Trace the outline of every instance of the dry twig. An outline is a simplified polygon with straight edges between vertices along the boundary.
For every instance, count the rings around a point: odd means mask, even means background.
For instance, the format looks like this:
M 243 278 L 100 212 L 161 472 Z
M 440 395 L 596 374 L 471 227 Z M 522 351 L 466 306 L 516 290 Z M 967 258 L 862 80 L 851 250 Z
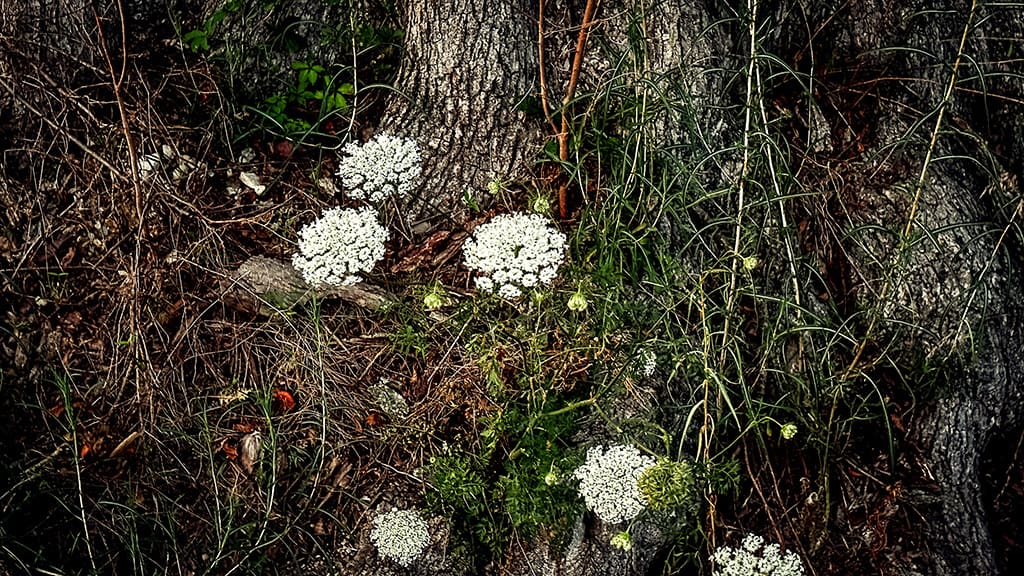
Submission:
M 549 107 L 544 66 L 544 33 L 543 29 L 544 13 L 544 0 L 539 0 L 538 29 L 538 43 L 542 108 L 559 145 L 559 158 L 562 163 L 567 162 L 569 154 L 569 106 L 574 97 L 581 69 L 586 43 L 597 7 L 597 0 L 588 0 L 585 8 L 576 46 L 569 82 L 560 111 L 560 129 L 555 123 Z M 569 217 L 568 188 L 568 178 L 563 178 L 559 188 L 558 199 L 559 217 L 564 220 Z

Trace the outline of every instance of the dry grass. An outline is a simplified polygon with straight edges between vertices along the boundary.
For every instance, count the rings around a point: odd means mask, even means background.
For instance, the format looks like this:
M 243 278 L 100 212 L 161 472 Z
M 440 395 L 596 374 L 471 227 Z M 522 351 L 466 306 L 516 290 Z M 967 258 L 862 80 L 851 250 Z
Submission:
M 83 14 L 79 52 L 68 60 L 39 59 L 30 41 L 11 51 L 2 100 L 20 120 L 2 125 L 4 175 L 0 181 L 0 205 L 7 217 L 0 231 L 3 391 L 3 559 L 10 569 L 82 569 L 104 573 L 259 572 L 298 567 L 320 554 L 319 570 L 328 571 L 339 550 L 366 548 L 363 526 L 369 512 L 387 503 L 409 505 L 422 501 L 424 483 L 412 474 L 441 443 L 472 433 L 491 405 L 478 386 L 479 371 L 450 340 L 445 323 L 424 334 L 418 358 L 401 354 L 390 336 L 405 319 L 395 315 L 375 316 L 333 300 L 263 316 L 235 309 L 223 302 L 229 271 L 251 255 L 289 257 L 296 228 L 326 204 L 310 177 L 331 171 L 309 150 L 287 155 L 268 141 L 256 146 L 256 157 L 243 167 L 230 155 L 229 138 L 234 129 L 216 72 L 168 46 L 133 41 L 117 96 L 123 99 L 127 134 L 139 158 L 160 153 L 165 161 L 154 174 L 134 174 L 102 45 Z M 366 387 L 384 378 L 410 403 L 410 415 L 398 421 L 382 414 Z M 259 198 L 236 180 L 243 169 L 256 171 L 272 187 Z M 121 59 L 116 35 L 110 38 L 116 68 Z

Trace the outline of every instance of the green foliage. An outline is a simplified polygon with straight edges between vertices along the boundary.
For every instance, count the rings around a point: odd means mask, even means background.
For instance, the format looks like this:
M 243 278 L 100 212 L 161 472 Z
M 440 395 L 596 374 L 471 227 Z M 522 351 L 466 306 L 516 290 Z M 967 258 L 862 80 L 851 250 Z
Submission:
M 566 443 L 574 425 L 574 419 L 567 413 L 552 417 L 527 416 L 514 408 L 491 418 L 483 432 L 484 446 L 481 453 L 439 456 L 432 459 L 430 468 L 435 492 L 428 495 L 428 500 L 435 508 L 451 516 L 454 528 L 463 527 L 462 536 L 470 547 L 494 557 L 501 557 L 514 534 L 529 540 L 544 533 L 556 547 L 565 542 L 582 507 L 572 485 L 566 480 L 580 460 L 576 452 L 568 448 Z
M 219 7 L 205 20 L 199 28 L 191 30 L 182 35 L 182 41 L 194 52 L 209 51 L 211 48 L 209 43 L 217 28 L 229 14 L 236 12 L 241 8 L 242 0 L 228 0 Z
M 362 111 L 357 105 L 357 96 L 363 91 L 384 87 L 392 81 L 397 71 L 404 31 L 389 25 L 397 20 L 397 10 L 389 3 L 360 3 L 323 0 L 324 6 L 336 6 L 332 13 L 340 17 L 329 22 L 302 22 L 302 26 L 284 9 L 286 5 L 276 0 L 226 0 L 195 28 L 179 31 L 182 43 L 195 53 L 202 53 L 223 72 L 231 89 L 229 104 L 245 114 L 248 130 L 239 130 L 245 136 L 253 129 L 300 142 L 317 142 L 335 146 L 339 132 L 335 119 L 349 119 Z M 224 21 L 230 17 L 232 30 L 255 26 L 268 29 L 265 42 L 253 44 L 249 35 L 225 33 Z M 281 88 L 264 90 L 270 84 Z
M 505 505 L 514 526 L 529 538 L 535 537 L 542 526 L 552 533 L 564 535 L 580 509 L 575 493 L 565 480 L 565 476 L 578 466 L 579 456 L 567 447 L 567 441 L 575 425 L 573 415 L 569 412 L 553 416 L 537 414 L 530 416 L 512 408 L 493 420 L 485 431 L 491 436 L 510 443 L 507 458 L 503 458 L 503 472 L 498 482 Z
M 294 61 L 291 68 L 296 72 L 296 79 L 286 92 L 274 94 L 266 99 L 259 111 L 265 117 L 272 120 L 284 129 L 285 133 L 294 134 L 305 133 L 311 130 L 314 126 L 335 113 L 342 114 L 348 112 L 349 104 L 347 98 L 355 95 L 355 87 L 350 83 L 336 83 L 333 76 L 328 75 L 324 66 L 304 61 Z
M 431 346 L 432 330 L 432 323 L 421 306 L 402 302 L 393 304 L 386 309 L 386 314 L 395 327 L 388 335 L 388 341 L 394 351 L 400 354 L 414 358 L 423 359 L 425 358 Z

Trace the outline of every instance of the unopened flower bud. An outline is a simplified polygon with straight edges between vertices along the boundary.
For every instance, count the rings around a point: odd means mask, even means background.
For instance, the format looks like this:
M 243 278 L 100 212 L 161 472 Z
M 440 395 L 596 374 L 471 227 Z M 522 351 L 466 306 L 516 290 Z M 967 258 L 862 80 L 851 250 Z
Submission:
M 575 312 L 580 312 L 585 310 L 588 306 L 588 301 L 582 292 L 576 291 L 569 299 L 567 305 L 569 309 Z
M 547 196 L 539 195 L 532 200 L 530 208 L 533 212 L 540 214 L 548 214 L 551 209 L 550 201 Z
M 623 531 L 613 535 L 610 541 L 611 546 L 612 546 L 626 552 L 630 551 L 633 545 L 632 538 L 628 532 Z
M 791 422 L 785 424 L 781 427 L 780 432 L 782 436 L 785 440 L 789 440 L 793 438 L 797 434 L 798 430 L 797 425 Z
M 429 311 L 434 311 L 440 309 L 444 304 L 444 300 L 442 296 L 434 290 L 424 295 L 423 302 L 424 307 Z

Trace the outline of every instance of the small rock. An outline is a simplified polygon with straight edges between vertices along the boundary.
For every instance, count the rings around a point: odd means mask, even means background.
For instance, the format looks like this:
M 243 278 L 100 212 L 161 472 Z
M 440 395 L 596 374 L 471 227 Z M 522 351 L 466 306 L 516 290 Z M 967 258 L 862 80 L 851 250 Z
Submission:
M 250 147 L 246 147 L 239 152 L 238 159 L 239 164 L 245 164 L 252 163 L 256 158 L 256 154 L 254 150 Z
M 147 179 L 155 173 L 161 167 L 161 156 L 155 153 L 144 155 L 138 159 L 138 174 L 143 180 Z
M 242 172 L 239 176 L 240 181 L 246 186 L 254 191 L 254 193 L 258 196 L 262 195 L 266 190 L 266 186 L 262 184 L 258 175 L 252 172 Z

